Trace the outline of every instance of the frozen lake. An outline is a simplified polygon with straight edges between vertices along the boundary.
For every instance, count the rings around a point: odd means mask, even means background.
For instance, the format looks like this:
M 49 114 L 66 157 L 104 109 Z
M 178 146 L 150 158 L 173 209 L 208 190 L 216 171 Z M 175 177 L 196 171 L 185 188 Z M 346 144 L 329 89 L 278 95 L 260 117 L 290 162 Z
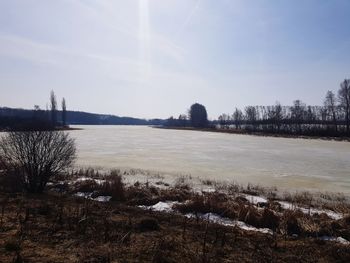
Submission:
M 184 174 L 207 179 L 235 181 L 244 184 L 249 182 L 269 186 L 275 186 L 285 189 L 303 189 L 350 193 L 350 143 L 346 142 L 262 137 L 204 132 L 157 129 L 143 126 L 73 126 L 84 129 L 69 132 L 76 140 L 78 147 L 78 165 L 82 166 L 99 167 L 104 169 L 117 168 L 127 169 L 134 168 L 173 174 Z

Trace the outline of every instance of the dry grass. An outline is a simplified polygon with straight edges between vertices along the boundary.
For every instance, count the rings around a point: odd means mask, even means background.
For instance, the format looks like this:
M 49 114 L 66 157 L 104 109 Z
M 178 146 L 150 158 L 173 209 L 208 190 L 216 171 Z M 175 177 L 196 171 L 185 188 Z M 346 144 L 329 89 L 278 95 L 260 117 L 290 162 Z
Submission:
M 0 199 L 8 199 L 0 235 L 0 262 L 123 262 L 272 262 L 321 262 L 345 262 L 349 262 L 350 252 L 347 247 L 334 243 L 327 243 L 317 242 L 313 239 L 286 239 L 282 236 L 273 237 L 268 235 L 243 231 L 236 228 L 231 228 L 192 219 L 187 219 L 179 215 L 150 212 L 113 202 L 104 204 L 62 195 L 58 196 L 52 194 L 39 196 L 31 195 L 6 195 L 0 193 Z
M 83 192 L 84 193 L 92 193 L 93 197 L 104 196 L 111 196 L 113 201 L 124 201 L 126 193 L 125 192 L 125 186 L 123 182 L 122 176 L 119 171 L 115 170 L 110 171 L 109 173 L 101 177 L 101 175 L 94 171 L 89 169 L 87 172 L 83 172 L 85 178 L 92 178 L 90 179 L 75 182 L 72 189 L 71 188 L 71 193 Z M 102 177 L 104 181 L 99 182 L 94 179 L 100 180 Z M 90 175 L 90 176 L 94 175 L 94 177 L 88 177 L 85 175 Z
M 250 185 L 245 192 L 243 187 L 236 184 L 226 186 L 225 193 L 221 191 L 199 194 L 193 192 L 185 177 L 179 180 L 175 186 L 164 189 L 140 183 L 127 187 L 123 183 L 121 171 L 114 171 L 104 174 L 91 170 L 81 170 L 74 175 L 88 177 L 92 180 L 79 181 L 73 184 L 64 183 L 59 195 L 53 191 L 41 196 L 17 194 L 7 194 L 0 192 L 1 215 L 0 220 L 0 262 L 99 262 L 128 262 L 132 261 L 161 262 L 231 262 L 233 258 L 239 262 L 318 262 L 320 258 L 325 262 L 349 262 L 350 252 L 348 247 L 332 242 L 321 241 L 315 238 L 323 235 L 341 237 L 350 240 L 350 214 L 339 220 L 333 220 L 324 214 L 307 215 L 299 211 L 282 210 L 280 203 L 275 201 L 275 189 L 267 189 Z M 213 213 L 235 220 L 239 220 L 258 228 L 269 228 L 274 231 L 274 236 L 266 235 L 208 223 L 206 220 L 188 219 L 178 214 L 157 213 L 138 209 L 135 205 L 153 205 L 160 201 L 175 201 L 182 202 L 174 208 L 181 213 Z M 297 193 L 285 197 L 289 202 L 307 207 L 330 207 L 349 213 L 349 206 L 345 199 L 328 195 L 323 198 L 316 198 L 308 193 Z M 95 196 L 104 195 L 112 196 L 112 202 L 104 204 L 81 198 L 74 198 L 70 195 L 77 192 L 90 192 Z M 269 200 L 263 208 L 251 205 L 241 192 L 257 195 L 269 196 Z M 102 183 L 93 179 L 105 179 Z M 51 188 L 57 190 L 57 184 Z M 217 182 L 214 187 L 220 187 Z
M 239 220 L 258 228 L 268 228 L 279 234 L 292 236 L 295 235 L 307 237 L 311 236 L 314 237 L 323 235 L 349 237 L 346 223 L 342 222 L 337 222 L 331 219 L 325 214 L 309 216 L 297 210 L 296 211 L 284 210 L 279 203 L 273 200 L 285 200 L 295 205 L 299 205 L 308 208 L 317 207 L 330 209 L 334 211 L 341 211 L 348 214 L 350 210 L 349 204 L 340 195 L 334 196 L 328 195 L 326 200 L 316 196 L 307 192 L 299 192 L 292 194 L 286 194 L 277 198 L 277 189 L 271 188 L 266 188 L 256 185 L 250 185 L 246 188 L 234 183 L 225 186 L 213 181 L 207 181 L 208 185 L 214 186 L 221 190 L 211 193 L 205 193 L 199 194 L 193 193 L 191 188 L 187 182 L 188 177 L 180 177 L 177 181 L 174 187 L 169 187 L 165 189 L 160 188 L 147 184 L 135 183 L 135 185 L 130 187 L 124 187 L 121 178 L 121 172 L 117 171 L 111 176 L 104 176 L 103 178 L 108 179 L 108 183 L 100 185 L 93 180 L 89 181 L 80 182 L 76 190 L 84 192 L 94 192 L 98 195 L 113 195 L 118 196 L 119 193 L 123 193 L 121 198 L 114 198 L 114 200 L 125 201 L 130 205 L 153 205 L 161 201 L 177 201 L 181 203 L 173 207 L 181 213 L 192 213 L 197 214 L 214 213 L 233 220 Z M 263 204 L 262 208 L 253 205 L 243 196 L 239 194 L 242 193 L 259 196 L 263 194 L 268 197 L 269 201 Z M 121 179 L 114 185 L 110 184 L 114 177 Z M 96 175 L 96 173 L 89 171 L 90 175 Z

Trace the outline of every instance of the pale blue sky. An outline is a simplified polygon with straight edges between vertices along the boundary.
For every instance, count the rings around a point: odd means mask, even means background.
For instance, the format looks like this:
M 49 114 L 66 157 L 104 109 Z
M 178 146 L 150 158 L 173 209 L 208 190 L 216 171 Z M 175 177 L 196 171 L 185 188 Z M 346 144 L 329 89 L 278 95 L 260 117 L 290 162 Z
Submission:
M 274 104 L 277 99 L 283 104 L 291 104 L 294 99 L 300 99 L 309 104 L 321 104 L 327 89 L 337 90 L 341 81 L 350 76 L 350 0 L 255 0 L 62 0 L 0 0 L 0 106 L 32 108 L 35 103 L 44 108 L 49 97 L 50 89 L 54 90 L 59 98 L 66 97 L 68 109 L 147 118 L 176 116 L 185 112 L 194 101 L 205 105 L 212 119 L 222 113 L 232 113 L 235 106 Z

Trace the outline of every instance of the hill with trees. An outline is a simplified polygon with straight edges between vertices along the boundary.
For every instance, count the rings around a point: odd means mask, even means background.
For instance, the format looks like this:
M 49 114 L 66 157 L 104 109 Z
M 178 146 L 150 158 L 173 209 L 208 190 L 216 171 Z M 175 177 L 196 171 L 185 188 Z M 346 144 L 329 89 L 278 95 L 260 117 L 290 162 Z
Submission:
M 129 117 L 121 117 L 113 115 L 91 113 L 79 111 L 65 111 L 64 115 L 61 110 L 57 110 L 57 121 L 60 125 L 64 123 L 67 125 L 160 125 L 164 124 L 165 120 L 159 119 L 154 119 L 148 120 Z M 50 119 L 51 112 L 45 110 L 37 109 L 30 110 L 26 109 L 18 109 L 14 108 L 0 107 L 0 128 L 3 128 L 7 126 L 11 126 L 15 123 L 22 122 L 28 122 L 33 119 Z M 65 119 L 61 118 L 65 115 Z

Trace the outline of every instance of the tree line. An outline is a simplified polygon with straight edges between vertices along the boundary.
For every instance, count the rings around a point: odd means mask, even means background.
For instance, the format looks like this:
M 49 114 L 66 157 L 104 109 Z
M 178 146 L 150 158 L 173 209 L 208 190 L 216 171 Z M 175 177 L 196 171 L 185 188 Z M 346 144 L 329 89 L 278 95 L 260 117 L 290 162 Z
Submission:
M 17 109 L 4 107 L 0 107 L 0 130 L 22 129 L 22 125 L 26 127 L 31 125 L 40 126 L 47 126 L 52 127 L 54 122 L 56 127 L 71 125 L 164 125 L 165 121 L 164 119 L 144 119 L 128 117 L 123 117 L 107 114 L 100 114 L 78 111 L 73 111 L 67 110 L 66 100 L 63 97 L 59 108 L 55 94 L 50 94 L 50 102 L 47 104 L 46 109 L 42 109 L 36 104 L 33 109 Z
M 52 90 L 50 96 L 50 105 L 47 105 L 45 110 L 41 109 L 39 105 L 34 105 L 34 108 L 31 110 L 18 109 L 4 108 L 0 108 L 0 130 L 38 130 L 36 129 L 45 130 L 53 130 L 57 128 L 66 127 L 67 125 L 67 109 L 65 97 L 61 100 L 61 110 L 58 109 L 56 95 Z
M 173 117 L 168 118 L 165 124 L 165 126 L 172 127 L 188 127 L 201 128 L 205 128 L 210 126 L 210 122 L 208 121 L 208 117 L 206 109 L 204 105 L 197 103 L 193 103 L 188 111 L 188 115 L 182 114 L 181 113 L 177 119 Z
M 60 122 L 58 118 L 58 113 L 59 113 L 57 100 L 54 91 L 52 91 L 51 90 L 49 103 L 50 105 L 49 107 L 47 106 L 45 111 L 40 109 L 41 108 L 37 105 L 34 106 L 33 118 L 36 119 L 40 119 L 46 121 L 50 123 L 52 127 L 63 126 L 64 128 L 67 124 L 67 107 L 65 98 L 63 97 L 61 101 L 61 109 L 60 113 L 61 115 Z
M 292 106 L 285 106 L 277 102 L 273 105 L 269 106 L 248 106 L 243 109 L 235 108 L 232 114 L 221 114 L 217 120 L 208 121 L 205 107 L 197 103 L 193 104 L 187 114 L 182 114 L 177 118 L 171 117 L 167 119 L 166 126 L 177 127 L 191 127 L 200 128 L 207 127 L 211 128 L 230 129 L 239 131 L 272 133 L 315 136 L 350 136 L 350 79 L 346 79 L 341 83 L 338 92 L 328 91 L 326 94 L 322 106 L 315 106 L 307 105 L 300 100 L 295 100 Z
M 350 79 L 345 79 L 341 84 L 336 96 L 333 91 L 327 91 L 324 101 L 322 106 L 313 106 L 307 105 L 300 100 L 295 100 L 292 106 L 282 106 L 278 101 L 275 105 L 269 106 L 247 106 L 243 110 L 236 108 L 232 115 L 228 114 L 221 114 L 216 122 L 222 128 L 231 128 L 250 131 L 260 131 L 272 133 L 282 133 L 302 135 L 337 136 L 350 136 Z

